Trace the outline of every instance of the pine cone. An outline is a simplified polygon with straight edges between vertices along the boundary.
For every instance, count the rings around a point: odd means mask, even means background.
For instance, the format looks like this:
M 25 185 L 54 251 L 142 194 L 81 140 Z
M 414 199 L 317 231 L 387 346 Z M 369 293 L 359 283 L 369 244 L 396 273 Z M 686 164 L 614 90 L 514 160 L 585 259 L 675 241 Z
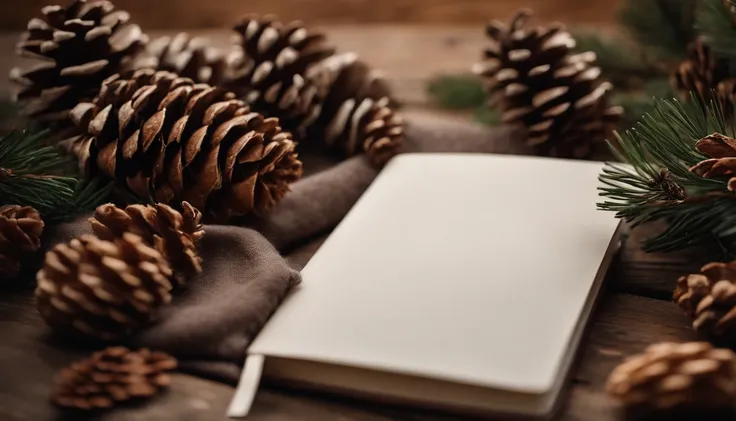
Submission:
M 204 235 L 201 223 L 201 213 L 185 201 L 182 205 L 182 214 L 165 204 L 158 204 L 154 206 L 134 205 L 121 209 L 112 204 L 106 204 L 98 207 L 93 218 L 88 219 L 95 234 L 101 239 L 111 241 L 122 238 L 125 233 L 133 233 L 143 238 L 146 244 L 158 250 L 171 265 L 175 273 L 176 281 L 180 286 L 190 277 L 202 271 L 202 259 L 199 254 L 199 241 Z
M 296 21 L 286 24 L 279 22 L 275 16 L 246 15 L 242 17 L 236 26 L 237 40 L 228 60 L 233 71 L 232 78 L 226 87 L 245 99 L 257 111 L 267 116 L 279 118 L 284 129 L 299 135 L 317 118 L 327 87 L 324 80 L 306 77 L 307 71 L 313 66 L 334 53 L 334 48 L 327 44 L 325 36 L 321 33 L 307 29 L 302 22 Z
M 729 77 L 728 65 L 726 61 L 717 59 L 712 53 L 711 49 L 704 42 L 702 38 L 697 38 L 687 46 L 687 57 L 677 68 L 670 77 L 670 82 L 673 87 L 680 92 L 682 100 L 688 100 L 693 91 L 699 100 L 706 103 L 713 99 L 717 99 L 725 114 L 729 116 L 733 109 L 733 89 L 728 90 L 733 86 L 734 81 Z M 712 96 L 715 91 L 716 97 Z
M 349 156 L 365 152 L 374 165 L 382 165 L 399 151 L 404 140 L 403 120 L 394 110 L 396 104 L 392 101 L 390 89 L 382 77 L 363 62 L 353 52 L 333 56 L 323 61 L 316 72 L 317 77 L 324 77 L 325 72 L 329 81 L 329 92 L 325 99 L 319 118 L 311 130 L 313 138 L 322 138 L 329 148 L 340 150 L 343 154 Z
M 702 161 L 690 168 L 690 171 L 705 178 L 722 178 L 728 180 L 728 191 L 736 191 L 736 139 L 718 133 L 714 133 L 701 139 L 696 142 L 696 149 L 700 152 L 711 157 Z
M 736 370 L 734 366 L 736 355 L 728 349 L 715 349 L 709 344 L 704 342 L 678 343 L 661 343 L 648 347 L 643 354 L 629 357 L 610 374 L 607 385 L 608 392 L 630 407 L 647 407 L 659 410 L 665 410 L 691 408 L 718 408 L 730 406 L 736 396 Z
M 70 127 L 69 112 L 79 102 L 90 100 L 95 97 L 103 80 L 121 70 L 133 56 L 141 51 L 147 39 L 138 26 L 129 23 L 130 16 L 127 12 L 116 10 L 110 1 L 72 0 L 68 7 L 48 6 L 41 9 L 43 17 L 32 19 L 17 48 L 20 54 L 42 59 L 43 63 L 28 69 L 13 68 L 10 78 L 21 86 L 16 98 L 24 103 L 25 114 L 64 128 Z
M 154 311 L 170 301 L 172 288 L 170 267 L 158 251 L 147 246 L 141 237 L 126 232 L 123 237 L 112 242 L 102 240 L 90 235 L 85 235 L 66 244 L 59 244 L 46 254 L 44 267 L 38 272 L 36 293 L 37 305 L 42 316 L 50 326 L 61 331 L 79 333 L 103 340 L 113 340 L 122 338 L 143 326 L 150 320 Z
M 120 402 L 150 397 L 169 385 L 170 379 L 167 373 L 176 368 L 177 362 L 174 358 L 162 352 L 152 352 L 147 349 L 132 351 L 123 347 L 110 347 L 94 354 L 89 358 L 75 362 L 63 370 L 56 376 L 51 398 L 53 403 L 63 408 L 81 410 L 107 409 Z
M 736 333 L 736 285 L 736 262 L 729 263 L 710 263 L 704 266 L 699 274 L 693 274 L 679 278 L 673 296 L 673 300 L 687 315 L 693 319 L 693 328 L 697 331 L 720 336 L 728 336 Z
M 36 252 L 41 247 L 40 238 L 44 228 L 44 223 L 39 214 L 34 208 L 28 206 L 6 205 L 0 207 L 0 281 L 14 279 L 20 271 L 20 261 L 25 254 Z
M 601 70 L 596 65 L 596 58 L 593 52 L 574 54 L 575 40 L 562 25 L 528 28 L 527 22 L 531 16 L 531 11 L 521 10 L 516 14 L 509 27 L 498 21 L 491 22 L 487 28 L 487 33 L 492 42 L 485 52 L 485 59 L 473 67 L 473 71 L 481 77 L 493 105 L 500 103 L 503 123 L 521 122 L 529 131 L 528 144 L 534 147 L 540 155 L 579 158 L 588 157 L 594 150 L 593 146 L 601 142 L 610 131 L 622 113 L 621 107 L 609 107 L 608 100 L 612 85 L 601 79 Z
M 204 83 L 214 86 L 219 86 L 225 82 L 228 69 L 228 65 L 225 55 L 209 45 L 206 40 L 182 32 L 177 34 L 173 37 L 165 36 L 156 39 L 149 43 L 144 54 L 137 58 L 133 66 L 136 69 L 150 68 L 175 73 L 181 77 L 189 78 L 198 83 Z
M 231 93 L 168 73 L 146 69 L 135 72 L 128 80 L 116 75 L 105 82 L 98 98 L 92 103 L 79 104 L 72 112 L 73 121 L 87 133 L 67 142 L 85 168 L 96 168 L 105 175 L 115 179 L 141 198 L 151 198 L 163 204 L 188 202 L 212 219 L 221 220 L 254 212 L 261 215 L 269 211 L 289 190 L 289 184 L 301 177 L 302 165 L 294 151 L 295 146 L 290 134 L 281 130 L 278 120 L 253 112 Z

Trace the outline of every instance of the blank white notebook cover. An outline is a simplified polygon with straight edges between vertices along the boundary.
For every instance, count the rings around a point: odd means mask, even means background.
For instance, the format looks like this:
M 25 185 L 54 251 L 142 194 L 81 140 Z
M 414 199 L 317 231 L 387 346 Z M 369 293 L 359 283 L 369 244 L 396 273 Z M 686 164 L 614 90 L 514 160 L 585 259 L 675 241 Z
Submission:
M 600 282 L 618 222 L 610 213 L 596 210 L 598 177 L 603 163 L 512 156 L 449 154 L 406 154 L 392 160 L 302 271 L 303 281 L 283 303 L 250 347 L 246 372 L 229 414 L 244 415 L 250 405 L 263 359 L 274 357 L 369 369 L 376 372 L 395 373 L 496 390 L 501 398 L 492 404 L 495 411 L 527 415 L 547 415 L 559 393 Z M 391 392 L 376 382 L 377 390 L 364 392 L 413 395 L 407 386 Z M 461 408 L 471 389 L 451 399 Z

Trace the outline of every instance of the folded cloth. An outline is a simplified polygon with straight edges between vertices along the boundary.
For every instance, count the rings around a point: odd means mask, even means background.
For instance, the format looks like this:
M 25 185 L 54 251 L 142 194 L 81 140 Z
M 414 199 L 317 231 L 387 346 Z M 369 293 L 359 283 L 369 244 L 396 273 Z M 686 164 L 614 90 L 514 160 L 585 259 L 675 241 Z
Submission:
M 267 218 L 250 222 L 250 227 L 207 225 L 201 245 L 205 271 L 189 281 L 184 289 L 174 297 L 173 303 L 160 311 L 152 325 L 130 340 L 130 345 L 154 348 L 168 352 L 176 356 L 184 370 L 203 376 L 233 383 L 237 382 L 248 346 L 281 301 L 291 286 L 300 281 L 300 276 L 281 255 L 293 250 L 292 266 L 302 267 L 317 247 L 298 247 L 319 236 L 324 237 L 347 213 L 378 173 L 361 155 L 306 177 L 293 185 L 291 191 Z M 457 122 L 418 115 L 408 119 L 406 152 L 450 152 L 515 153 L 521 132 L 508 128 L 489 129 Z M 91 232 L 85 217 L 75 222 L 60 226 L 50 232 L 47 245 L 67 241 L 78 235 Z

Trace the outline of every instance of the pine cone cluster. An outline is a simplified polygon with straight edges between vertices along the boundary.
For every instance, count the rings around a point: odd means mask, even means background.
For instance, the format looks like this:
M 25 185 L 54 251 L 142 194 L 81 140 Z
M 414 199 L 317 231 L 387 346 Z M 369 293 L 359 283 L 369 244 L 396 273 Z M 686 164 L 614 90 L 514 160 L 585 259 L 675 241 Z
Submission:
M 86 410 L 106 409 L 122 402 L 150 397 L 169 385 L 170 379 L 168 372 L 176 368 L 177 362 L 174 358 L 162 352 L 152 352 L 147 349 L 132 351 L 123 347 L 111 347 L 95 353 L 89 358 L 76 362 L 59 372 L 56 378 L 51 398 L 53 403 L 65 409 Z
M 161 71 L 168 71 L 183 77 L 191 79 L 196 83 L 204 83 L 214 86 L 219 86 L 225 83 L 228 78 L 229 65 L 224 54 L 208 44 L 206 39 L 196 37 L 192 37 L 188 34 L 181 32 L 172 37 L 166 36 L 155 39 L 148 44 L 144 53 L 137 57 L 132 67 L 139 69 L 149 68 Z
M 351 53 L 337 54 L 322 33 L 309 29 L 301 22 L 281 23 L 273 16 L 246 15 L 235 28 L 239 39 L 230 55 L 234 76 L 226 86 L 243 97 L 254 109 L 268 116 L 278 117 L 285 129 L 291 131 L 300 139 L 324 139 L 324 143 L 305 145 L 314 149 L 326 148 L 348 156 L 365 152 L 374 164 L 382 165 L 401 148 L 403 137 L 403 121 L 397 114 L 388 87 L 378 74 Z
M 577 42 L 561 24 L 544 27 L 531 27 L 527 24 L 532 12 L 521 9 L 508 26 L 502 22 L 494 21 L 487 26 L 487 34 L 491 42 L 485 51 L 483 60 L 473 67 L 473 71 L 482 78 L 485 89 L 490 96 L 490 104 L 502 109 L 502 120 L 507 123 L 522 123 L 528 130 L 528 144 L 536 149 L 537 153 L 550 156 L 580 158 L 588 157 L 594 150 L 594 146 L 604 140 L 622 113 L 622 108 L 608 105 L 612 85 L 601 78 L 601 69 L 597 67 L 595 53 L 589 52 L 576 54 L 572 52 Z
M 678 343 L 661 343 L 648 347 L 643 354 L 633 356 L 628 358 L 611 373 L 607 383 L 607 391 L 630 407 L 645 407 L 658 410 L 668 410 L 690 408 L 723 408 L 731 406 L 736 396 L 736 355 L 728 349 L 715 349 L 705 342 Z
M 679 278 L 673 294 L 673 300 L 693 321 L 693 328 L 697 331 L 713 335 L 734 339 L 736 324 L 736 262 L 729 263 L 710 263 L 704 266 L 699 274 L 692 274 Z
M 40 237 L 43 233 L 44 223 L 39 214 L 34 208 L 28 206 L 6 205 L 0 207 L 0 281 L 13 280 L 21 270 L 21 259 L 27 254 L 36 252 L 40 247 Z
M 227 220 L 235 216 L 266 213 L 285 195 L 290 184 L 300 178 L 302 170 L 290 133 L 282 131 L 277 118 L 267 118 L 255 112 L 231 93 L 205 84 L 198 84 L 169 72 L 146 69 L 134 72 L 128 79 L 117 75 L 104 82 L 99 95 L 93 102 L 79 104 L 72 112 L 72 120 L 86 134 L 66 141 L 69 148 L 78 157 L 83 168 L 96 170 L 114 179 L 138 196 L 166 204 L 188 202 L 214 220 Z
M 11 77 L 20 87 L 17 97 L 24 105 L 25 113 L 40 120 L 49 122 L 61 128 L 68 128 L 68 113 L 77 103 L 94 98 L 103 80 L 124 69 L 133 57 L 141 51 L 147 39 L 138 26 L 128 22 L 130 17 L 127 12 L 115 9 L 111 2 L 104 0 L 72 0 L 68 6 L 48 6 L 43 8 L 41 17 L 30 20 L 27 30 L 17 47 L 20 54 L 44 60 L 41 64 L 27 69 L 15 68 L 11 73 Z
M 175 273 L 176 280 L 179 285 L 183 284 L 188 278 L 202 271 L 202 259 L 199 253 L 199 241 L 205 235 L 201 223 L 201 213 L 185 201 L 182 205 L 183 212 L 179 212 L 167 205 L 159 203 L 153 206 L 139 205 L 131 205 L 122 210 L 112 204 L 105 204 L 98 207 L 93 218 L 88 219 L 95 234 L 102 240 L 111 241 L 122 238 L 126 233 L 132 233 L 139 236 L 150 246 L 158 250 L 161 254 L 170 264 Z
M 727 180 L 728 191 L 736 191 L 736 139 L 718 133 L 714 133 L 701 139 L 696 142 L 696 149 L 700 152 L 710 157 L 702 161 L 690 168 L 690 171 L 705 178 L 714 178 Z
M 697 38 L 687 46 L 687 57 L 675 70 L 670 77 L 670 84 L 679 92 L 682 99 L 686 101 L 693 92 L 700 101 L 707 103 L 714 99 L 721 108 L 726 116 L 731 116 L 736 98 L 736 79 L 729 77 L 728 63 L 724 60 L 716 58 L 709 47 L 704 42 L 702 38 Z
M 46 254 L 44 265 L 37 275 L 36 301 L 39 312 L 49 325 L 63 332 L 82 334 L 103 340 L 113 340 L 122 338 L 142 327 L 149 322 L 155 310 L 171 301 L 172 279 L 173 275 L 168 263 L 158 251 L 146 245 L 142 238 L 132 233 L 127 233 L 113 241 L 107 241 L 88 235 L 77 238 L 66 244 L 59 244 Z

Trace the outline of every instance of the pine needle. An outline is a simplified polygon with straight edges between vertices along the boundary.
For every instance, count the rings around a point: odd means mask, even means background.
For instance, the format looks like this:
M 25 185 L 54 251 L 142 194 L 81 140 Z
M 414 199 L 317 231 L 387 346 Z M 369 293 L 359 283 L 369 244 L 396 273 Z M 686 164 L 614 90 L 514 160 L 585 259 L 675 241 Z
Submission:
M 727 190 L 726 180 L 705 178 L 688 171 L 691 167 L 707 157 L 695 149 L 695 141 L 715 132 L 734 137 L 734 130 L 725 123 L 726 119 L 717 104 L 712 103 L 707 106 L 699 102 L 693 93 L 691 101 L 683 104 L 676 100 L 657 100 L 653 111 L 646 114 L 636 126 L 621 135 L 617 133 L 615 142 L 609 142 L 609 146 L 624 164 L 608 163 L 599 178 L 601 185 L 599 191 L 604 200 L 598 204 L 599 209 L 615 212 L 617 217 L 626 220 L 634 226 L 656 220 L 665 220 L 669 224 L 664 232 L 644 242 L 644 250 L 656 252 L 680 250 L 697 244 L 717 242 L 736 252 L 736 197 Z
M 82 183 L 74 176 L 75 168 L 73 162 L 61 154 L 57 148 L 43 143 L 48 132 L 31 133 L 27 131 L 17 131 L 0 138 L 0 205 L 14 204 L 35 207 L 46 221 L 52 223 L 70 218 L 102 202 L 110 192 L 111 186 L 100 180 Z
M 485 100 L 485 94 L 480 81 L 475 75 L 443 75 L 430 80 L 427 87 L 428 92 L 433 101 L 443 108 L 455 110 L 465 110 L 474 109 L 484 104 Z
M 731 13 L 724 4 L 722 0 L 700 0 L 697 10 L 695 27 L 704 38 L 707 45 L 709 45 L 717 56 L 728 58 L 736 58 L 736 27 L 731 19 Z M 730 72 L 734 74 L 733 67 Z
M 684 57 L 686 50 L 686 46 L 694 37 L 693 25 L 695 17 L 694 12 L 696 3 L 703 0 L 627 0 L 619 15 L 620 21 L 626 26 L 633 37 L 652 54 L 658 59 L 667 60 L 677 60 Z

